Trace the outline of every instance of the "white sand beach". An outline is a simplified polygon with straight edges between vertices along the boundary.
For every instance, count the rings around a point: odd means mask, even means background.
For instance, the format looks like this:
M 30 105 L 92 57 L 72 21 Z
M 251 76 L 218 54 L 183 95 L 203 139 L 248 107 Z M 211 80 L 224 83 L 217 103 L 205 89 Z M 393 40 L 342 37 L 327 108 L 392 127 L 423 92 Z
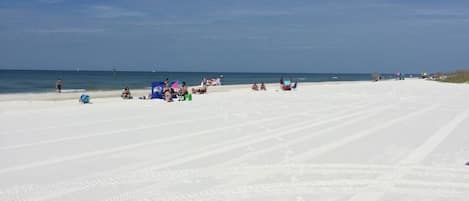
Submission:
M 119 92 L 96 92 L 91 95 L 92 104 L 79 104 L 77 94 L 55 94 L 1 95 L 0 101 L 0 201 L 114 201 L 147 200 L 164 201 L 195 200 L 270 201 L 279 200 L 376 201 L 415 200 L 436 201 L 466 201 L 469 197 L 469 167 L 464 164 L 469 161 L 469 85 L 441 83 L 416 79 L 402 81 L 301 83 L 296 91 L 279 91 L 279 86 L 270 84 L 267 91 L 253 92 L 248 85 L 212 87 L 206 95 L 193 95 L 193 101 L 167 103 L 160 100 L 121 100 Z M 145 91 L 135 91 L 134 96 L 145 95 Z M 100 97 L 98 93 L 110 93 Z

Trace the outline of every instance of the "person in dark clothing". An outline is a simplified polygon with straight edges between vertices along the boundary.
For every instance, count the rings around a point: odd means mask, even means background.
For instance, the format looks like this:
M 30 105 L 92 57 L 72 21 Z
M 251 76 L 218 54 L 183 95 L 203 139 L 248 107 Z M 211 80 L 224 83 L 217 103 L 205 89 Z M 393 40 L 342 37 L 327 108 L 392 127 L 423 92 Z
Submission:
M 63 80 L 62 79 L 58 79 L 56 82 L 56 88 L 58 93 L 62 93 L 61 92 L 63 85 Z

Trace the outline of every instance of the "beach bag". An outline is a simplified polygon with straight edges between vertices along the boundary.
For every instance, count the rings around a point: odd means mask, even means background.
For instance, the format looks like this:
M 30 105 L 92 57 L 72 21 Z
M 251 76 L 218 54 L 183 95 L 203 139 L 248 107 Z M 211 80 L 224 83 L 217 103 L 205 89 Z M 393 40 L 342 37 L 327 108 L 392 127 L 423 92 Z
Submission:
M 191 101 L 192 99 L 192 94 L 189 93 L 184 95 L 184 100 L 187 101 Z
M 85 94 L 82 94 L 80 97 L 79 102 L 84 103 L 85 104 L 90 102 L 90 96 Z

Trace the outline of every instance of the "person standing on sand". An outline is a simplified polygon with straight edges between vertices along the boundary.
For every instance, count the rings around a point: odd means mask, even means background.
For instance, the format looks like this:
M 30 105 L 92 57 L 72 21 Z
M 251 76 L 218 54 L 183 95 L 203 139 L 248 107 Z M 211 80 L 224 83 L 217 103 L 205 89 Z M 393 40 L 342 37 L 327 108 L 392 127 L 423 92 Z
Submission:
M 58 93 L 61 93 L 62 88 L 63 84 L 63 80 L 62 79 L 58 79 L 56 82 L 56 88 Z

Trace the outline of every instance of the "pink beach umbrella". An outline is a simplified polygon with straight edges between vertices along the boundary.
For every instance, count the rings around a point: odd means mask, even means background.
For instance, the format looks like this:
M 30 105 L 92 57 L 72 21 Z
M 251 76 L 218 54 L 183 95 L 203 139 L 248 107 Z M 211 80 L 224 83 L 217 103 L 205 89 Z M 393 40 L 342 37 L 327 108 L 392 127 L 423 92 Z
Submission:
M 179 81 L 174 81 L 171 86 L 171 88 L 176 89 L 180 88 L 179 87 Z

